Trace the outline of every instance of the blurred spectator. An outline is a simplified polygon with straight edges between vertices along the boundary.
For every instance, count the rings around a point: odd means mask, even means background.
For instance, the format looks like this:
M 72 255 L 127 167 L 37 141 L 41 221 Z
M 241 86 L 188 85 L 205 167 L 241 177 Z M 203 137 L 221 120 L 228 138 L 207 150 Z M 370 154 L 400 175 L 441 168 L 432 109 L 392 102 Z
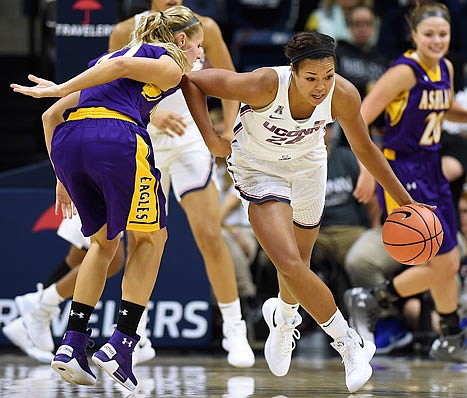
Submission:
M 373 44 L 377 35 L 378 25 L 378 21 L 371 7 L 365 4 L 357 4 L 349 9 L 347 17 L 347 22 L 351 35 L 351 40 L 340 40 L 337 42 L 336 55 L 337 59 L 336 72 L 349 80 L 356 86 L 359 91 L 361 98 L 364 98 L 374 83 L 384 72 L 388 65 L 388 61 L 385 55 Z M 382 135 L 381 131 L 384 126 L 384 117 L 382 114 L 370 127 L 371 136 L 376 140 Z M 346 139 L 339 127 L 339 139 L 341 145 L 349 145 Z
M 348 25 L 347 22 L 348 15 L 352 7 L 361 4 L 372 5 L 372 1 L 358 0 L 322 0 L 319 5 L 318 9 L 311 13 L 306 23 L 305 28 L 306 31 L 317 31 L 331 36 L 338 40 L 345 40 L 352 43 L 353 38 Z
M 385 71 L 388 65 L 388 61 L 384 54 L 371 42 L 377 33 L 378 22 L 372 9 L 363 3 L 350 8 L 347 20 L 351 35 L 351 40 L 340 40 L 337 42 L 336 55 L 337 59 L 336 72 L 351 81 L 357 88 L 362 98 L 366 95 L 372 85 Z

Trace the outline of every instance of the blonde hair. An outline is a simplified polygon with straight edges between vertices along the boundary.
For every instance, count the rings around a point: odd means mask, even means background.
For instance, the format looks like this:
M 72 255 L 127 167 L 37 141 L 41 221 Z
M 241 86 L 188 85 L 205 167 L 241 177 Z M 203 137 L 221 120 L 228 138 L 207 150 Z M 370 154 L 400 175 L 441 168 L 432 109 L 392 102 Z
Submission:
M 163 12 L 152 12 L 147 15 L 142 17 L 133 34 L 133 38 L 129 45 L 129 47 L 140 44 L 153 44 L 165 48 L 171 56 L 184 72 L 190 71 L 191 67 L 183 51 L 175 43 L 175 35 L 183 31 L 189 39 L 199 32 L 202 28 L 200 21 L 195 17 L 193 13 L 189 8 L 182 6 L 174 6 Z

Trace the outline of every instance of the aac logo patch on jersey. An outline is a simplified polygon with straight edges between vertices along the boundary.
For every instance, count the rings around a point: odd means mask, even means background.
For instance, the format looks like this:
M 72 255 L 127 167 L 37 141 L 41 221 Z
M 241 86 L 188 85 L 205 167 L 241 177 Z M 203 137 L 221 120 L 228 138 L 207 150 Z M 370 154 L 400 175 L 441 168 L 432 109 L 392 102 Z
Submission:
M 279 115 L 283 115 L 284 106 L 280 105 L 279 105 L 274 112 L 275 114 Z

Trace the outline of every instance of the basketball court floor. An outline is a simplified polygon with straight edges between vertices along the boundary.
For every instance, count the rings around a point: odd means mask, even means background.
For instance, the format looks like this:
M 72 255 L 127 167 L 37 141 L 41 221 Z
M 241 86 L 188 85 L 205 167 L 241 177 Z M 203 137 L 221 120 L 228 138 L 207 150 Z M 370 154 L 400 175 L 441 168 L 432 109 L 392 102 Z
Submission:
M 350 394 L 345 387 L 344 369 L 339 356 L 327 348 L 327 339 L 316 335 L 303 338 L 294 354 L 290 371 L 284 378 L 271 375 L 260 349 L 255 351 L 257 359 L 255 366 L 249 369 L 236 369 L 227 364 L 224 353 L 219 350 L 159 350 L 156 358 L 135 368 L 135 373 L 139 381 L 138 389 L 131 394 L 91 365 L 98 379 L 97 384 L 91 387 L 77 386 L 66 383 L 47 365 L 38 363 L 17 351 L 0 352 L 0 397 L 48 398 L 93 397 L 205 397 L 238 398 L 254 397 L 265 398 L 360 397 L 467 397 L 467 364 L 461 365 L 434 361 L 424 357 L 408 356 L 376 356 L 372 362 L 374 373 L 369 382 L 358 393 Z

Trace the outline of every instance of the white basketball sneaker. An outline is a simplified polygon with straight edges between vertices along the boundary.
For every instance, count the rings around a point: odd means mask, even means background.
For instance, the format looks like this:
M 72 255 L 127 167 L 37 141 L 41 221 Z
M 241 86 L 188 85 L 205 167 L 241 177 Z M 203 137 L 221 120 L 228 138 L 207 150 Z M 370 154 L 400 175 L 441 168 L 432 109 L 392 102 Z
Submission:
M 50 363 L 54 356 L 51 351 L 44 351 L 36 347 L 30 339 L 24 326 L 22 317 L 18 317 L 12 321 L 2 328 L 3 333 L 11 342 L 17 346 L 30 357 L 33 358 L 42 363 Z
M 15 297 L 15 302 L 21 316 L 31 312 L 37 308 L 39 304 L 43 294 L 43 283 L 37 283 L 36 285 L 37 291 L 35 292 L 27 293 L 23 295 L 19 295 Z
M 132 357 L 133 361 L 133 365 L 138 365 L 153 359 L 156 355 L 156 352 L 152 345 L 151 341 L 147 338 L 141 337 L 141 340 L 137 344 L 133 353 Z
M 227 360 L 230 365 L 240 368 L 250 367 L 254 365 L 255 361 L 255 357 L 247 339 L 247 330 L 245 321 L 241 320 L 237 322 L 223 322 L 223 335 L 222 346 L 228 353 Z
M 302 323 L 302 317 L 297 313 L 292 324 L 286 324 L 283 317 L 276 313 L 276 310 L 279 302 L 279 298 L 270 298 L 264 302 L 262 309 L 263 316 L 269 328 L 270 332 L 265 344 L 264 352 L 266 361 L 272 373 L 277 376 L 283 376 L 287 374 L 291 363 L 292 352 L 296 346 L 296 340 L 300 339 L 300 332 L 295 328 Z
M 148 334 L 146 329 L 148 321 L 148 310 L 146 307 L 141 316 L 136 332 L 140 339 L 138 342 L 132 355 L 133 365 L 141 364 L 155 358 L 156 354 L 155 350 L 152 346 L 152 344 L 148 337 Z
M 352 329 L 348 329 L 347 335 L 331 343 L 331 346 L 338 351 L 342 358 L 345 369 L 346 381 L 346 385 L 350 393 L 352 393 L 360 389 L 370 378 L 372 374 L 372 368 L 369 363 L 373 356 L 376 350 L 375 344 L 371 341 L 365 340 Z
M 51 319 L 59 314 L 60 310 L 58 306 L 52 306 L 41 303 L 41 299 L 43 294 L 43 285 L 38 283 L 36 292 L 29 293 L 15 297 L 15 302 L 23 321 L 24 326 L 29 337 L 35 346 L 41 350 L 52 352 L 55 348 L 51 330 Z

